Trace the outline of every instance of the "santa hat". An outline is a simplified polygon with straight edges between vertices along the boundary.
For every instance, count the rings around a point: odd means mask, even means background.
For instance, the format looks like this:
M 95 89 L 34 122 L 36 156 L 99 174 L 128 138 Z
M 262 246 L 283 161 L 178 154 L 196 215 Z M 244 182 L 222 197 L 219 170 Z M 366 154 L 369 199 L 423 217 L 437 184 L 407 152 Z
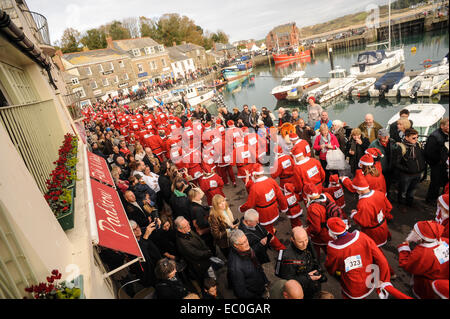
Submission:
M 185 122 L 184 126 L 185 128 L 189 127 L 192 128 L 192 126 L 193 126 L 191 121 L 189 120 Z
M 319 196 L 320 194 L 319 190 L 315 184 L 310 183 L 306 183 L 303 188 L 303 191 L 307 198 Z
M 308 103 L 310 99 L 311 100 L 312 99 L 315 104 L 316 100 L 314 96 L 310 96 L 308 99 Z
M 299 138 L 297 134 L 295 133 L 290 133 L 289 135 L 289 139 L 293 142 L 297 141 Z
M 335 235 L 340 235 L 347 231 L 348 227 L 342 219 L 337 217 L 332 217 L 327 220 L 327 226 L 330 232 Z
M 211 125 L 208 123 L 207 122 L 204 126 L 205 130 L 207 130 L 211 129 Z
M 357 190 L 364 190 L 369 188 L 369 185 L 367 181 L 362 172 L 362 170 L 358 169 L 356 172 L 355 177 L 352 182 L 353 184 L 353 188 Z
M 449 194 L 445 194 L 441 195 L 438 199 L 438 201 L 448 212 L 449 208 Z
M 233 127 L 234 125 L 234 121 L 233 120 L 229 120 L 228 122 L 227 120 L 227 126 L 229 127 Z
M 440 240 L 443 232 L 444 231 L 444 227 L 435 221 L 418 221 L 414 226 L 414 231 L 418 234 L 420 238 L 427 242 L 435 242 L 436 240 Z
M 253 170 L 252 175 L 263 175 L 265 173 L 264 170 L 263 166 L 261 164 L 257 163 L 255 165 L 254 163 L 252 170 Z
M 303 151 L 304 151 L 303 147 L 299 144 L 295 145 L 291 150 L 291 154 L 296 157 L 298 156 L 302 156 L 304 155 Z
M 329 183 L 336 185 L 339 184 L 339 178 L 338 174 L 332 174 L 334 175 L 330 175 L 329 178 Z
M 222 121 L 220 118 L 217 118 L 215 123 L 218 125 L 221 125 Z
M 367 166 L 373 166 L 374 164 L 374 160 L 372 156 L 368 154 L 365 154 L 365 155 L 361 157 L 359 163 L 358 162 L 358 167 Z
M 368 154 L 372 156 L 373 158 L 384 157 L 384 156 L 380 150 L 376 148 L 368 148 L 365 152 L 365 154 Z
M 294 193 L 295 191 L 295 186 L 291 183 L 287 183 L 283 185 L 285 186 L 284 187 L 285 193 L 289 192 L 290 193 Z
M 202 169 L 205 174 L 208 174 L 212 173 L 212 167 L 208 165 L 205 165 L 203 162 L 201 165 Z

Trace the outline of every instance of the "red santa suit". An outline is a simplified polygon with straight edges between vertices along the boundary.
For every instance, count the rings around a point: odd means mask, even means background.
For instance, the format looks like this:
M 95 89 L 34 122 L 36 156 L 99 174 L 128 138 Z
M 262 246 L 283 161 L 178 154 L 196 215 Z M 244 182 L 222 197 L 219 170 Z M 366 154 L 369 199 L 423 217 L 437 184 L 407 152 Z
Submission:
M 369 192 L 365 194 L 359 195 L 359 199 L 356 210 L 353 210 L 350 216 L 357 224 L 361 226 L 361 231 L 371 237 L 379 247 L 383 246 L 387 241 L 390 236 L 386 220 L 390 220 L 393 218 L 391 214 L 392 206 L 385 194 L 378 191 L 371 190 L 369 188 L 368 184 L 361 171 L 357 170 L 353 183 L 353 187 L 358 190 L 370 190 Z
M 256 161 L 256 154 L 252 152 L 248 145 L 241 143 L 236 143 L 237 147 L 233 151 L 233 155 L 232 157 L 233 161 L 233 165 L 237 166 L 237 177 L 243 179 L 247 178 L 245 171 L 251 173 L 252 171 L 253 165 Z
M 153 153 L 158 157 L 161 162 L 164 160 L 164 155 L 163 155 L 166 150 L 166 146 L 164 142 L 159 135 L 156 135 L 151 132 L 148 134 L 144 135 L 144 146 L 146 147 L 150 147 Z
M 449 280 L 439 279 L 438 280 L 434 280 L 431 285 L 433 290 L 436 295 L 436 299 L 449 299 Z
M 379 176 L 374 176 L 370 174 L 364 175 L 369 185 L 370 189 L 382 192 L 382 193 L 386 194 L 386 184 L 385 179 L 382 173 L 382 170 L 377 169 L 379 173 Z M 359 162 L 359 167 L 366 166 L 374 166 L 374 161 L 371 155 L 365 154 L 367 155 L 362 156 Z M 356 192 L 352 185 L 352 181 L 347 177 L 343 177 L 342 181 L 345 187 L 351 192 Z
M 205 194 L 209 206 L 213 205 L 212 204 L 212 198 L 217 194 L 221 195 L 225 198 L 225 194 L 223 193 L 223 189 L 224 183 L 221 177 L 217 174 L 213 172 L 206 170 L 205 169 L 203 176 L 199 178 L 198 182 L 199 186 Z
M 331 234 L 336 238 L 329 242 L 327 246 L 327 254 L 325 264 L 326 269 L 331 275 L 340 274 L 340 281 L 343 297 L 353 299 L 363 299 L 369 296 L 376 287 L 373 284 L 368 286 L 366 282 L 372 282 L 370 277 L 374 277 L 374 272 L 378 270 L 379 276 L 379 280 L 383 285 L 390 284 L 390 279 L 389 266 L 386 258 L 372 239 L 363 233 L 356 230 L 351 233 L 347 232 L 347 226 L 342 220 L 336 217 L 332 217 L 327 221 L 327 226 Z M 379 266 L 376 270 L 374 265 Z
M 274 167 L 275 165 L 276 171 L 270 175 L 274 179 L 279 177 L 280 181 L 280 187 L 283 188 L 286 183 L 290 183 L 295 185 L 294 168 L 294 161 L 290 155 L 283 153 L 281 146 L 278 146 L 277 151 L 275 162 Z
M 289 138 L 292 143 L 292 149 L 298 145 L 300 146 L 298 146 L 303 154 L 305 155 L 303 156 L 311 157 L 311 149 L 309 144 L 306 140 L 300 139 L 296 133 L 291 133 L 290 135 L 289 133 Z
M 218 157 L 220 153 L 220 158 L 218 164 L 217 163 L 218 168 L 218 172 L 221 177 L 226 185 L 228 185 L 228 178 L 230 178 L 234 186 L 236 186 L 236 181 L 232 166 L 233 160 L 232 156 L 233 154 L 233 149 L 232 144 L 226 143 L 226 139 L 222 138 L 215 138 L 212 142 L 215 152 L 218 148 Z
M 249 209 L 253 208 L 258 211 L 260 224 L 275 237 L 271 242 L 272 247 L 277 250 L 285 249 L 285 246 L 276 238 L 273 223 L 276 222 L 279 217 L 279 211 L 285 214 L 288 210 L 288 204 L 278 184 L 271 178 L 265 176 L 261 176 L 256 178 L 250 188 L 247 200 L 243 205 L 239 207 L 240 212 L 243 213 Z M 261 175 L 265 172 L 260 164 L 255 164 L 255 170 L 252 175 Z
M 442 237 L 449 238 L 449 213 L 448 215 L 449 209 L 449 193 L 441 195 L 438 199 L 438 207 L 435 220 L 444 227 L 444 231 L 443 232 Z M 447 212 L 443 211 L 442 206 L 446 211 Z
M 335 201 L 338 206 L 342 209 L 346 206 L 345 201 L 344 191 L 342 186 L 339 182 L 339 178 L 337 174 L 334 174 L 330 176 L 329 180 L 330 184 L 328 188 L 324 188 L 323 191 L 324 192 L 328 193 Z
M 449 257 L 448 238 L 442 238 L 443 226 L 434 221 L 420 221 L 414 225 L 414 230 L 423 241 L 411 251 L 408 241 L 398 245 L 399 259 L 399 266 L 409 273 L 413 275 L 413 292 L 416 297 L 422 299 L 430 299 L 434 298 L 435 294 L 432 287 L 432 281 L 440 279 L 449 280 Z
M 296 191 L 300 194 L 303 190 L 303 188 L 306 183 L 311 183 L 317 186 L 319 190 L 319 193 L 322 193 L 322 184 L 325 179 L 325 172 L 322 167 L 319 161 L 314 158 L 305 157 L 304 159 L 298 161 L 294 158 L 294 171 Z M 303 196 L 304 200 L 307 197 Z
M 289 182 L 284 184 L 283 192 L 286 200 L 288 204 L 288 209 L 287 216 L 291 223 L 291 227 L 293 228 L 298 226 L 302 226 L 302 222 L 300 218 L 303 214 L 303 210 L 300 205 L 301 199 L 299 194 L 295 192 L 295 186 Z

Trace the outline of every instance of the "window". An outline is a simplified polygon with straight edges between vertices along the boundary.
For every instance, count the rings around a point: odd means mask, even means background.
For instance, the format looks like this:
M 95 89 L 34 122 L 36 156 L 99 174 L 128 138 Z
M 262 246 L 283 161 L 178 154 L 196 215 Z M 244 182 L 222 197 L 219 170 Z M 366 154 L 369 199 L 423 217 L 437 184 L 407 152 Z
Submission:
M 112 62 L 110 62 L 110 70 L 114 70 L 114 66 Z
M 165 59 L 161 59 L 162 63 L 162 66 L 165 67 L 167 66 L 166 61 Z
M 121 68 L 125 67 L 125 65 L 123 61 L 119 61 L 118 63 Z
M 140 49 L 137 48 L 132 50 L 134 56 L 140 56 L 141 54 Z
M 86 67 L 86 74 L 88 75 L 92 75 L 92 72 L 90 67 Z
M 108 86 L 109 84 L 109 82 L 107 78 L 103 78 L 105 79 L 102 79 L 103 86 Z
M 151 70 L 155 70 L 157 68 L 156 65 L 155 61 L 150 61 L 152 62 L 149 62 Z
M 144 72 L 144 70 L 142 64 L 137 64 L 138 72 L 140 73 Z
M 80 88 L 75 88 L 73 91 L 73 93 L 78 93 L 79 98 L 83 98 L 86 97 L 84 90 L 82 87 L 78 87 Z
M 103 67 L 100 63 L 98 66 L 98 69 L 100 73 L 104 72 Z
M 146 47 L 144 48 L 145 54 L 149 55 L 150 53 L 151 55 L 151 51 L 150 47 Z
M 71 81 L 73 85 L 75 85 L 79 84 L 79 82 L 78 78 L 72 78 Z
M 159 45 L 158 48 L 159 52 L 163 52 L 164 50 L 164 46 L 163 45 Z
M 116 85 L 119 81 L 119 77 L 116 75 L 114 79 L 114 83 L 115 81 Z
M 96 89 L 98 86 L 96 82 L 97 81 L 93 81 L 92 83 L 91 81 L 91 89 Z
M 124 76 L 124 80 L 128 80 L 129 78 L 127 73 L 125 73 Z

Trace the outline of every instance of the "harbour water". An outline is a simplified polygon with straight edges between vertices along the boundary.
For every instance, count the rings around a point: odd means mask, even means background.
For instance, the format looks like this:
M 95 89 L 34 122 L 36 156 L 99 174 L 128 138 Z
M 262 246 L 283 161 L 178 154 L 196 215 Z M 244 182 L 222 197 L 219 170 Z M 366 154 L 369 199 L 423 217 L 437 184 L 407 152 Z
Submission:
M 305 70 L 305 77 L 319 77 L 323 81 L 327 80 L 330 69 L 330 62 L 326 53 L 315 57 L 311 62 L 305 63 L 296 62 L 281 68 L 272 64 L 255 68 L 251 76 L 228 84 L 223 91 L 225 102 L 229 109 L 237 106 L 241 111 L 243 104 L 256 105 L 259 110 L 264 106 L 273 111 L 281 107 L 299 109 L 300 116 L 306 116 L 306 105 L 295 101 L 277 101 L 271 94 L 272 88 L 280 84 L 281 78 L 295 70 Z M 323 107 L 329 112 L 329 119 L 340 119 L 352 127 L 359 125 L 363 119 L 365 114 L 370 113 L 374 114 L 375 120 L 384 126 L 391 117 L 405 106 L 414 103 L 435 103 L 442 104 L 446 109 L 446 117 L 449 113 L 449 97 L 437 95 L 431 98 L 412 100 L 408 98 L 390 98 L 386 99 L 365 97 L 352 99 L 341 97 Z M 423 61 L 429 59 L 433 61 L 441 60 L 449 51 L 449 34 L 446 29 L 436 33 L 428 33 L 402 38 L 401 43 L 404 47 L 405 57 L 404 70 L 424 70 Z M 374 48 L 357 47 L 350 50 L 335 50 L 333 59 L 335 67 L 339 66 L 344 68 L 348 71 L 351 65 L 356 62 L 358 54 L 366 49 L 369 50 Z M 400 46 L 400 39 L 393 39 L 393 45 Z M 416 47 L 415 53 L 411 51 L 411 47 Z

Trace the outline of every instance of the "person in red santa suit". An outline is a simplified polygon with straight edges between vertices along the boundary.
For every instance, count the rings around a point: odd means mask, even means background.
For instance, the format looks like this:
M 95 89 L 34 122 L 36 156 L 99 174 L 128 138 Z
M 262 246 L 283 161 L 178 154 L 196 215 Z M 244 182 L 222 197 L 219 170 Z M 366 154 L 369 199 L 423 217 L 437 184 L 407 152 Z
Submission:
M 377 169 L 378 171 L 382 172 L 382 167 L 381 160 L 384 156 L 381 151 L 377 148 L 369 148 L 365 150 L 365 154 L 366 154 L 370 155 L 373 159 L 374 161 L 374 165 Z
M 302 226 L 302 222 L 300 218 L 303 214 L 303 210 L 300 205 L 301 201 L 300 195 L 295 191 L 295 186 L 291 183 L 285 183 L 282 189 L 285 197 L 288 204 L 288 209 L 287 216 L 290 221 L 292 229 L 298 226 Z
M 341 219 L 337 217 L 330 217 L 327 222 L 327 226 L 329 235 L 332 239 L 327 243 L 327 253 L 325 262 L 325 266 L 329 274 L 333 276 L 338 276 L 341 288 L 343 298 L 348 299 L 366 299 L 377 288 L 390 285 L 390 275 L 389 266 L 386 258 L 373 240 L 365 234 L 357 230 L 348 233 L 348 225 Z M 374 277 L 378 275 L 378 278 Z
M 215 172 L 217 168 L 216 160 L 217 161 L 213 147 L 210 141 L 206 140 L 203 142 L 202 159 L 202 164 L 201 162 L 202 167 L 208 167 L 210 171 L 214 170 Z
M 227 135 L 222 135 L 222 138 L 217 137 L 213 139 L 212 143 L 214 147 L 214 151 L 219 155 L 220 153 L 220 158 L 217 164 L 218 168 L 218 172 L 221 177 L 226 185 L 229 185 L 228 178 L 230 178 L 232 183 L 233 183 L 233 187 L 237 187 L 236 180 L 233 170 L 232 163 L 233 165 L 233 151 L 234 145 L 232 135 L 229 135 L 227 129 Z
M 444 227 L 444 231 L 442 235 L 442 237 L 449 238 L 449 193 L 441 195 L 438 199 L 437 204 L 437 209 L 436 216 L 435 220 Z
M 253 182 L 250 187 L 249 191 L 249 195 L 246 202 L 238 208 L 242 214 L 249 209 L 255 209 L 259 214 L 259 220 L 261 225 L 270 233 L 275 237 L 271 242 L 271 246 L 277 251 L 286 249 L 286 248 L 275 235 L 275 229 L 273 225 L 279 218 L 279 211 L 285 214 L 288 210 L 288 205 L 284 195 L 275 180 L 264 175 L 264 170 L 262 164 L 256 163 L 254 167 L 252 175 Z
M 361 231 L 363 232 L 374 240 L 378 247 L 383 246 L 391 236 L 386 221 L 394 218 L 391 214 L 392 206 L 385 194 L 375 190 L 371 190 L 367 181 L 360 170 L 356 170 L 356 175 L 353 181 L 353 187 L 359 195 L 359 198 L 356 210 L 352 210 L 350 217 L 353 221 L 361 227 Z
M 271 175 L 272 178 L 275 179 L 279 177 L 280 183 L 280 187 L 283 188 L 286 183 L 295 184 L 294 167 L 294 161 L 290 155 L 283 152 L 282 147 L 278 144 L 276 152 L 275 163 L 271 170 L 271 171 L 275 171 Z
M 226 129 L 225 134 L 225 140 L 227 140 L 227 143 L 231 143 L 231 145 L 233 145 L 240 142 L 243 142 L 243 135 L 241 129 L 235 126 L 233 120 L 228 120 L 227 123 L 228 129 Z
M 235 144 L 235 148 L 233 149 L 232 160 L 232 165 L 237 167 L 237 178 L 244 180 L 246 177 L 246 171 L 252 173 L 253 164 L 256 163 L 256 154 L 252 151 L 246 143 L 245 145 L 243 140 Z
M 330 175 L 329 182 L 329 187 L 323 189 L 323 192 L 325 192 L 332 196 L 338 206 L 342 209 L 344 209 L 346 205 L 345 200 L 344 191 L 342 186 L 339 181 L 339 176 L 336 174 L 332 174 L 334 175 Z
M 199 186 L 202 190 L 205 193 L 208 205 L 211 206 L 212 204 L 212 198 L 217 194 L 221 195 L 225 197 L 223 190 L 224 183 L 220 176 L 217 174 L 207 166 L 203 166 L 203 176 L 200 177 L 198 181 Z
M 434 293 L 435 293 L 435 298 L 433 299 L 449 299 L 449 280 L 441 279 L 437 279 L 439 280 L 434 280 L 431 285 Z
M 442 238 L 444 227 L 435 221 L 420 221 L 416 223 L 404 242 L 398 246 L 399 258 L 399 266 L 409 273 L 413 275 L 413 292 L 416 297 L 420 299 L 431 299 L 436 297 L 432 287 L 432 281 L 440 279 L 449 280 L 449 255 L 448 238 Z M 410 244 L 415 242 L 416 246 L 411 251 Z
M 364 154 L 361 158 L 358 165 L 360 168 L 359 170 L 361 171 L 369 185 L 370 189 L 382 192 L 382 193 L 386 194 L 386 184 L 385 179 L 382 173 L 382 170 L 379 170 L 374 164 L 374 160 L 372 156 L 368 154 Z M 355 188 L 352 186 L 352 182 L 347 176 L 343 176 L 341 179 L 344 186 L 351 192 L 356 192 Z
M 318 189 L 319 194 L 322 193 L 322 185 L 325 180 L 325 172 L 320 163 L 317 159 L 305 156 L 303 147 L 301 145 L 297 145 L 290 151 L 294 158 L 294 179 L 297 192 L 301 194 L 303 190 L 305 184 L 310 183 L 314 184 Z M 306 195 L 302 197 L 306 202 Z
M 305 183 L 303 190 L 303 194 L 306 198 L 307 202 L 306 206 L 307 210 L 307 220 L 305 229 L 310 237 L 317 255 L 320 260 L 320 250 L 322 249 L 326 254 L 326 246 L 329 240 L 331 240 L 326 227 L 326 222 L 328 218 L 327 213 L 326 205 L 329 201 L 334 203 L 334 199 L 327 193 L 321 193 L 317 185 L 310 183 Z
M 289 140 L 290 140 L 292 144 L 291 151 L 296 145 L 300 145 L 303 154 L 308 157 L 311 157 L 311 149 L 309 143 L 305 140 L 304 139 L 300 139 L 298 135 L 295 133 L 290 133 L 289 136 Z
M 161 162 L 164 160 L 164 153 L 166 150 L 166 146 L 164 142 L 159 135 L 153 134 L 152 130 L 148 134 L 144 135 L 143 141 L 143 145 L 146 147 L 150 147 L 152 151 L 158 158 Z

